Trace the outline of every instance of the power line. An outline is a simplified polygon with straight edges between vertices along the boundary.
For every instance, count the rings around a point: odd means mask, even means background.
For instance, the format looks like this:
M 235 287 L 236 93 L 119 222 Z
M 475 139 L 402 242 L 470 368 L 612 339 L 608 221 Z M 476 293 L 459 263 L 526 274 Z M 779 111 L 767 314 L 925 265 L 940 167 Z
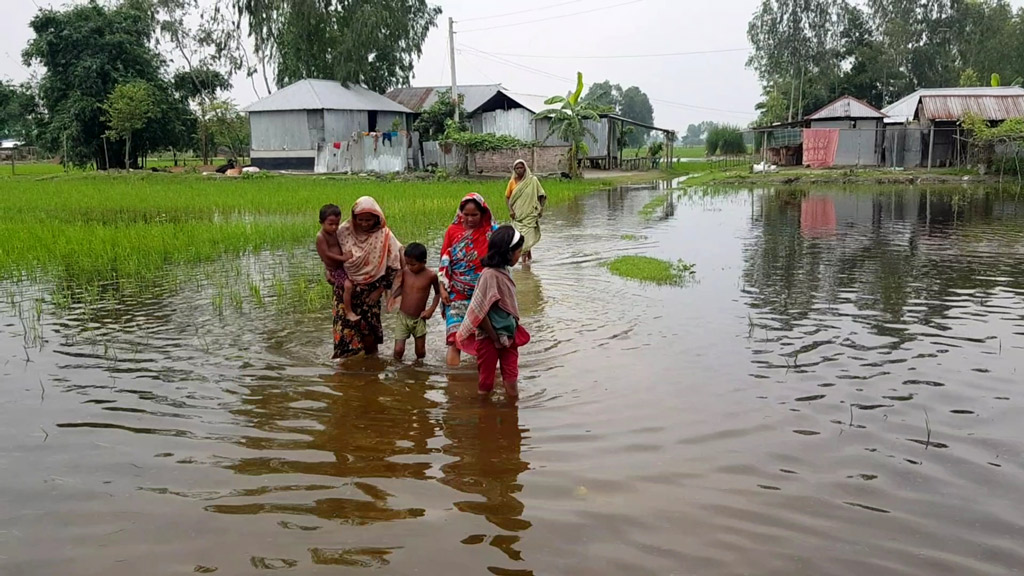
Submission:
M 473 69 L 493 84 L 501 85 L 499 84 L 501 83 L 495 80 L 488 74 L 474 64 L 470 61 L 465 62 L 470 65 Z M 457 52 L 461 55 L 468 55 L 472 56 L 475 54 L 467 54 L 462 52 L 462 50 L 457 49 Z
M 735 48 L 711 50 L 681 52 L 643 54 L 621 55 L 576 55 L 572 56 L 554 55 L 528 54 L 517 54 L 494 52 L 494 55 L 520 58 L 539 59 L 575 60 L 584 59 L 618 59 L 651 58 L 681 56 L 713 54 L 735 52 L 747 52 L 751 50 L 750 46 L 742 48 Z
M 570 78 L 558 75 L 525 65 L 517 63 L 484 51 L 466 46 L 462 47 L 471 51 L 467 54 L 487 59 L 514 68 L 560 81 L 570 82 L 574 80 Z M 728 110 L 682 103 L 649 97 L 652 102 L 656 102 L 673 107 L 692 110 L 717 112 L 732 115 L 742 116 L 746 118 L 757 116 L 752 112 Z M 585 85 L 589 88 L 590 84 Z
M 489 16 L 469 18 L 455 21 L 458 23 L 475 21 L 492 19 L 528 13 L 536 12 L 538 9 L 529 9 Z M 583 2 L 585 0 L 571 0 L 562 3 L 546 6 L 547 9 Z
M 528 21 L 519 22 L 503 25 L 466 30 L 459 32 L 464 34 L 499 29 L 505 29 L 513 27 L 559 19 L 586 14 L 639 3 L 646 0 L 630 0 L 630 1 L 573 13 L 554 16 Z

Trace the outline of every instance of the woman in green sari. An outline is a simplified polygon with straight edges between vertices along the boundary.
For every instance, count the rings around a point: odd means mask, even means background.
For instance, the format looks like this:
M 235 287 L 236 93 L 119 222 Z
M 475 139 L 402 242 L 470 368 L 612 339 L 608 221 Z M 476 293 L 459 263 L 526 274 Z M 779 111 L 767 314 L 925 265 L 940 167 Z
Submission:
M 514 227 L 521 233 L 525 240 L 522 259 L 524 266 L 533 260 L 532 249 L 539 241 L 541 237 L 540 223 L 547 200 L 546 194 L 538 178 L 534 176 L 524 160 L 520 159 L 513 164 L 513 173 L 506 190 L 506 198 L 510 216 Z

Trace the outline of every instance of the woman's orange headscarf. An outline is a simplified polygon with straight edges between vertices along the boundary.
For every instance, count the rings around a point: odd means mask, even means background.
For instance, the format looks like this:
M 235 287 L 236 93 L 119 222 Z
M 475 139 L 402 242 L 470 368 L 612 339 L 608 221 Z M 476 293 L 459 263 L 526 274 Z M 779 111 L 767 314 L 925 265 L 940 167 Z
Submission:
M 337 235 L 343 253 L 351 253 L 353 258 L 345 264 L 345 271 L 355 284 L 366 284 L 381 278 L 389 267 L 397 270 L 401 268 L 401 245 L 387 226 L 386 219 L 379 205 L 372 197 L 365 196 L 358 199 L 353 206 L 350 219 L 346 221 L 339 227 Z M 374 214 L 378 220 L 378 224 L 372 231 L 363 233 L 356 225 L 355 217 L 361 214 Z

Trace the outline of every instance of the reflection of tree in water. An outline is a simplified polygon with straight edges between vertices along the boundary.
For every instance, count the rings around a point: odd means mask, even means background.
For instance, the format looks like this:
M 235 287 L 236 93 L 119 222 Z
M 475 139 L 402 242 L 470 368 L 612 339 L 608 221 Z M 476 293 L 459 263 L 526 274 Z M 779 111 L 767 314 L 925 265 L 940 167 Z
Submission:
M 994 201 L 986 195 L 973 196 L 895 191 L 871 194 L 834 193 L 837 205 L 842 201 L 856 209 L 837 215 L 838 238 L 807 238 L 800 233 L 807 191 L 789 189 L 760 195 L 760 206 L 752 218 L 753 234 L 744 247 L 745 265 L 743 275 L 752 308 L 768 312 L 783 331 L 814 313 L 816 307 L 828 307 L 841 297 L 851 298 L 858 309 L 884 313 L 866 320 L 879 333 L 902 339 L 910 337 L 901 331 L 887 328 L 885 324 L 904 322 L 909 301 L 924 302 L 925 312 L 913 311 L 917 323 L 932 324 L 946 315 L 951 307 L 942 300 L 952 289 L 975 289 L 984 284 L 977 277 L 1018 266 L 1021 258 L 1006 254 L 983 260 L 965 255 L 965 244 L 991 242 L 993 211 L 1015 214 L 1014 227 L 1021 228 L 1017 200 Z M 930 251 L 920 250 L 924 236 L 932 237 Z
M 441 483 L 475 498 L 454 502 L 459 511 L 484 517 L 489 522 L 503 531 L 517 533 L 527 530 L 532 523 L 522 518 L 526 506 L 515 497 L 523 488 L 517 477 L 530 467 L 521 457 L 523 434 L 528 431 L 520 427 L 517 405 L 504 402 L 477 399 L 475 377 L 462 377 L 453 375 L 449 379 L 450 404 L 442 417 L 445 435 L 449 441 L 443 453 L 457 459 L 442 466 Z M 522 561 L 521 552 L 514 548 L 520 539 L 519 535 L 499 534 L 491 538 L 490 544 L 500 550 L 513 561 Z M 466 543 L 482 543 L 486 537 L 479 535 L 469 535 Z
M 427 442 L 438 433 L 428 414 L 437 404 L 425 397 L 427 374 L 415 372 L 412 382 L 384 382 L 374 372 L 363 375 L 335 374 L 329 377 L 326 389 L 298 386 L 294 384 L 253 386 L 243 401 L 245 405 L 231 412 L 254 429 L 271 434 L 301 434 L 307 438 L 286 440 L 264 436 L 245 436 L 236 442 L 258 452 L 257 456 L 242 458 L 224 466 L 240 474 L 266 476 L 277 474 L 302 474 L 349 479 L 358 493 L 297 504 L 291 496 L 288 503 L 217 504 L 206 508 L 214 512 L 234 514 L 280 513 L 309 515 L 346 524 L 357 525 L 419 517 L 426 512 L 420 508 L 392 509 L 388 502 L 393 496 L 364 478 L 397 478 L 426 479 L 430 463 L 394 461 L 396 456 L 429 453 Z M 337 486 L 338 482 L 325 482 L 321 485 L 267 486 L 251 494 L 238 493 L 232 495 L 265 496 L 278 492 L 327 489 Z M 333 460 L 295 459 L 289 452 L 311 451 L 333 454 Z M 317 425 L 298 427 L 286 425 L 297 422 Z

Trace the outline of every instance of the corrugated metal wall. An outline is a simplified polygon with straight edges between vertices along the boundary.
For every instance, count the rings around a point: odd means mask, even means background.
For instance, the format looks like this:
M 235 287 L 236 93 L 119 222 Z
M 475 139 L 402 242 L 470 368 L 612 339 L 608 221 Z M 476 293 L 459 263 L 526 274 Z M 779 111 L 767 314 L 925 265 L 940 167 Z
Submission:
M 325 128 L 326 142 L 343 142 L 351 139 L 354 132 L 365 132 L 368 128 L 368 115 L 366 111 L 349 111 L 329 110 L 325 112 Z
M 909 125 L 893 124 L 886 126 L 885 140 L 886 152 L 886 165 L 892 167 L 902 167 L 909 168 L 920 167 L 926 156 L 923 152 L 922 139 L 923 130 L 918 122 Z
M 339 142 L 339 147 L 335 148 L 332 143 L 318 145 L 314 171 L 320 173 L 368 172 L 383 173 L 403 172 L 407 166 L 407 143 L 404 135 L 400 133 L 389 138 L 358 135 L 355 140 L 350 138 Z
M 840 130 L 834 166 L 875 166 L 879 164 L 880 151 L 876 143 L 881 124 L 878 120 L 858 120 L 855 128 L 851 127 L 853 123 L 851 120 L 831 120 L 827 121 L 811 121 L 811 128 L 832 128 Z
M 594 137 L 587 137 L 585 141 L 588 147 L 589 153 L 589 157 L 600 158 L 605 157 L 608 151 L 608 125 L 609 119 L 605 118 L 598 121 L 586 120 L 585 124 L 593 133 Z M 536 129 L 537 139 L 541 141 L 543 146 L 568 146 L 569 143 L 560 139 L 555 135 L 545 138 L 548 132 L 550 125 L 550 119 L 543 118 L 536 121 Z
M 465 160 L 465 155 L 463 151 L 456 146 L 452 146 L 446 155 L 438 142 L 422 142 L 424 165 L 427 167 L 433 166 L 448 170 L 452 170 L 462 166 Z
M 314 151 L 315 143 L 311 141 L 306 110 L 294 111 L 256 112 L 250 113 L 251 139 L 251 149 L 255 151 L 302 150 Z
M 518 108 L 507 110 L 497 110 L 478 115 L 479 123 L 474 118 L 474 130 L 480 133 L 488 133 L 511 136 L 522 140 L 531 141 L 535 139 L 533 114 L 525 109 Z
M 388 132 L 394 130 L 394 121 L 398 118 L 400 125 L 397 130 L 405 130 L 406 128 L 405 114 L 398 112 L 379 112 L 378 115 L 376 128 L 378 132 Z

